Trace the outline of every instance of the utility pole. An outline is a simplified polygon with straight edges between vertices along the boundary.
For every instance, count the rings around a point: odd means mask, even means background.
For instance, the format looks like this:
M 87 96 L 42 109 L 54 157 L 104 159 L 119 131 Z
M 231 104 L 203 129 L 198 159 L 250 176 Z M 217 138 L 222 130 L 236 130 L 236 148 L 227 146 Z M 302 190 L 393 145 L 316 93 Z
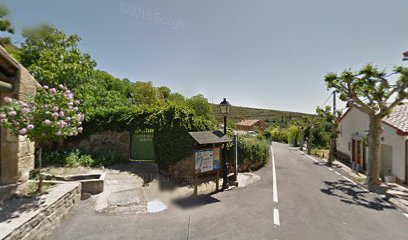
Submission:
M 336 91 L 334 91 L 333 94 L 333 109 L 332 115 L 333 113 L 332 126 L 332 131 L 330 141 L 330 147 L 329 154 L 328 158 L 327 165 L 331 166 L 335 158 L 336 146 L 337 128 L 338 126 L 336 112 Z

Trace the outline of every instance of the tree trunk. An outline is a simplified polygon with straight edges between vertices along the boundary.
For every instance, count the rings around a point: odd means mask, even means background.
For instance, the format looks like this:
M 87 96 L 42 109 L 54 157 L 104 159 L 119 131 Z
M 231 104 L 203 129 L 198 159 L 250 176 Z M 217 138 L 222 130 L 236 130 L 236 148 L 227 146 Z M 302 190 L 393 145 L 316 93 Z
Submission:
M 37 192 L 41 193 L 42 191 L 42 181 L 43 181 L 41 172 L 42 168 L 42 147 L 39 147 L 38 158 L 38 173 L 39 179 Z
M 304 139 L 304 133 L 302 130 L 300 133 L 300 138 L 299 143 L 300 141 L 299 145 L 300 143 L 300 150 L 303 151 Z
M 370 116 L 370 120 L 368 140 L 368 164 L 367 185 L 378 185 L 382 183 L 379 179 L 380 153 L 382 128 L 381 123 L 381 118 L 377 116 Z
M 327 164 L 329 166 L 331 166 L 334 160 L 334 155 L 336 140 L 336 138 L 331 138 L 330 142 L 329 153 Z
M 309 155 L 311 154 L 312 146 L 312 135 L 313 137 L 312 127 L 310 127 L 309 131 L 309 135 L 307 143 L 307 148 L 308 148 L 307 150 Z
M 338 125 L 337 124 L 333 124 L 333 126 L 331 138 L 330 143 L 329 154 L 328 158 L 327 165 L 331 166 L 334 161 L 335 155 L 336 144 L 337 132 Z

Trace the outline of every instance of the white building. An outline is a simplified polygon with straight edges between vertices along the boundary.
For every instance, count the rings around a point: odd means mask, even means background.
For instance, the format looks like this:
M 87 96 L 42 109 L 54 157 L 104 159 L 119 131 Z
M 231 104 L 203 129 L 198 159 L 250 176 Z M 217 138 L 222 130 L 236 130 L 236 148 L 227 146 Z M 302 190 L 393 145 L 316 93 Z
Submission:
M 408 102 L 403 105 L 396 107 L 390 115 L 383 120 L 382 126 L 383 132 L 381 138 L 381 150 L 382 163 L 380 167 L 380 172 L 381 176 L 396 176 L 398 182 L 403 182 L 408 183 Z M 363 170 L 367 170 L 367 147 L 364 140 L 367 134 L 369 127 L 369 118 L 367 114 L 355 108 L 351 108 L 340 118 L 339 129 L 339 136 L 337 142 L 337 150 L 339 154 L 347 157 L 353 162 L 359 165 Z

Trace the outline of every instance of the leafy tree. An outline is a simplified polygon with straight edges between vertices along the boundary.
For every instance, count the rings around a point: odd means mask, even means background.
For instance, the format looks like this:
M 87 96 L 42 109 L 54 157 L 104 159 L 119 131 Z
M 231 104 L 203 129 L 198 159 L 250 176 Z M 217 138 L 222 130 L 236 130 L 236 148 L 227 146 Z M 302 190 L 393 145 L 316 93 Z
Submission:
M 236 127 L 236 126 L 233 120 L 232 119 L 228 119 L 227 122 L 227 127 L 231 129 L 235 129 Z
M 208 101 L 202 94 L 198 94 L 198 95 L 192 97 L 188 99 L 187 100 L 187 105 L 195 111 L 196 115 L 204 118 L 205 119 L 213 121 L 214 119 L 211 106 L 208 102 Z
M 403 67 L 395 67 L 389 76 L 384 70 L 379 70 L 370 64 L 357 71 L 346 70 L 339 75 L 334 73 L 330 73 L 325 76 L 325 80 L 328 88 L 337 90 L 340 94 L 340 99 L 347 102 L 347 106 L 356 108 L 365 113 L 369 116 L 368 153 L 368 168 L 367 183 L 370 185 L 380 185 L 379 177 L 380 155 L 380 140 L 382 131 L 381 124 L 382 119 L 392 112 L 394 107 L 402 103 L 408 96 L 408 69 Z M 390 76 L 395 75 L 398 79 L 393 83 L 391 83 Z
M 42 164 L 42 147 L 51 142 L 61 140 L 67 137 L 76 135 L 83 130 L 81 126 L 84 116 L 81 112 L 80 114 L 78 107 L 80 103 L 78 100 L 74 100 L 74 94 L 61 84 L 58 89 L 45 86 L 41 89 L 37 89 L 37 94 L 34 101 L 28 102 L 19 101 L 8 97 L 4 98 L 5 106 L 0 107 L 0 120 L 3 127 L 10 130 L 15 136 L 25 136 L 29 139 L 35 142 L 38 148 L 38 156 L 39 180 L 38 191 L 41 192 L 42 186 L 41 166 Z
M 10 20 L 7 19 L 8 14 L 9 16 L 9 11 L 7 7 L 3 5 L 0 5 L 0 32 L 2 32 L 10 34 L 14 34 L 14 28 L 13 28 L 11 23 Z M 3 46 L 9 45 L 11 43 L 11 39 L 8 37 L 1 37 L 0 40 L 0 44 Z
M 162 86 L 157 88 L 159 96 L 160 99 L 165 100 L 169 98 L 171 93 L 171 92 L 170 88 L 169 88 L 165 86 Z
M 157 88 L 154 87 L 152 82 L 147 82 L 137 81 L 134 85 L 132 91 L 135 101 L 135 103 L 139 104 L 154 105 L 158 105 L 159 101 Z
M 299 130 L 299 140 L 300 150 L 303 150 L 304 143 L 305 137 L 305 131 L 310 127 L 311 123 L 310 117 L 306 116 L 301 117 L 303 118 L 296 118 L 291 120 L 291 125 L 292 125 L 296 126 Z
M 338 122 L 342 113 L 339 111 L 333 112 L 330 106 L 327 106 L 324 108 L 317 107 L 316 112 L 318 116 L 318 118 L 327 123 L 330 125 L 330 132 L 331 130 L 330 139 L 330 144 L 328 160 L 327 165 L 331 166 L 334 160 L 334 156 L 336 144 L 336 139 L 338 136 Z
M 177 103 L 184 103 L 186 101 L 185 97 L 181 94 L 177 92 L 173 93 L 171 93 L 168 98 L 169 101 Z
M 82 84 L 87 82 L 92 76 L 93 70 L 96 65 L 95 61 L 91 59 L 91 55 L 82 53 L 78 46 L 81 39 L 78 35 L 67 35 L 53 26 L 47 25 L 42 25 L 32 28 L 23 30 L 23 36 L 25 40 L 21 47 L 20 56 L 21 62 L 29 71 L 41 84 L 52 85 L 62 84 L 74 90 Z
M 300 134 L 300 132 L 298 126 L 294 125 L 290 125 L 287 129 L 288 133 L 287 138 L 288 136 L 288 143 L 292 144 L 293 146 L 297 146 Z

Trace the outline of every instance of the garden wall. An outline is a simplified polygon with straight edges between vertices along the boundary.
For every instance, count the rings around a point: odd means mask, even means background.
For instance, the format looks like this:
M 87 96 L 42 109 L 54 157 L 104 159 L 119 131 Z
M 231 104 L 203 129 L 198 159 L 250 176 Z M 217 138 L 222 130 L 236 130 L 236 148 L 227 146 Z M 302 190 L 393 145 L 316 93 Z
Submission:
M 33 211 L 22 211 L 18 216 L 10 218 L 10 220 L 5 222 L 0 222 L 0 239 L 8 240 L 21 239 L 25 240 L 40 239 L 43 237 L 53 229 L 61 219 L 65 218 L 79 202 L 81 197 L 81 184 L 77 182 L 75 183 L 68 183 L 59 185 L 54 188 L 47 194 L 42 196 L 38 201 L 40 205 Z
M 73 149 L 77 148 L 89 153 L 98 153 L 113 154 L 118 157 L 124 160 L 129 160 L 129 155 L 130 139 L 131 137 L 130 132 L 126 131 L 119 132 L 113 131 L 104 131 L 89 135 L 86 138 L 76 139 L 72 141 L 66 141 L 64 144 L 64 148 L 69 149 Z

